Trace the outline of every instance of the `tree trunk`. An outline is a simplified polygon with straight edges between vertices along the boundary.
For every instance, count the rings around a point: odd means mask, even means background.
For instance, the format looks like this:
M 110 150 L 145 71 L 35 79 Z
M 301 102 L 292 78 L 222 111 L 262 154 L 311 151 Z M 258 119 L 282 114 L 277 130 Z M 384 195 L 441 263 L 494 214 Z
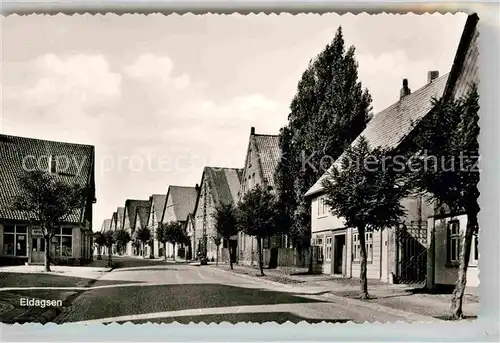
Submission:
M 363 225 L 358 227 L 358 234 L 360 245 L 360 287 L 361 285 L 360 294 L 360 299 L 368 299 L 369 297 L 367 286 L 367 254 L 366 247 L 365 230 L 365 226 Z
M 263 276 L 265 275 L 263 271 L 263 264 L 262 247 L 262 242 L 260 237 L 258 238 L 257 239 L 257 243 L 259 264 L 259 268 L 261 276 Z
M 233 245 L 231 240 L 228 240 L 229 244 L 228 243 L 229 251 L 229 259 L 230 269 L 233 270 L 233 256 L 234 258 L 233 251 Z
M 167 261 L 167 255 L 166 246 L 166 242 L 163 242 L 163 248 L 164 260 Z
M 176 244 L 174 241 L 173 246 L 173 259 L 175 263 L 176 260 L 176 253 L 175 248 Z
M 218 266 L 219 249 L 219 246 L 217 246 L 216 249 L 216 266 Z
M 154 259 L 154 239 L 150 241 L 150 259 Z
M 112 246 L 108 247 L 108 266 L 111 267 L 112 265 Z
M 145 247 L 145 242 L 142 242 L 142 256 L 144 260 L 146 254 Z
M 458 273 L 458 277 L 453 294 L 450 308 L 452 319 L 461 319 L 463 316 L 462 308 L 463 302 L 463 298 L 467 281 L 467 270 L 469 262 L 473 235 L 476 231 L 477 227 L 477 214 L 467 215 L 468 218 L 466 230 L 461 247 L 459 266 Z
M 50 239 L 49 235 L 45 236 L 44 235 L 45 245 L 45 252 L 44 265 L 44 269 L 46 272 L 50 272 L 51 271 L 50 266 Z
M 102 254 L 101 256 L 102 252 L 102 247 L 100 246 L 98 246 L 98 254 L 97 259 L 100 260 L 102 259 Z

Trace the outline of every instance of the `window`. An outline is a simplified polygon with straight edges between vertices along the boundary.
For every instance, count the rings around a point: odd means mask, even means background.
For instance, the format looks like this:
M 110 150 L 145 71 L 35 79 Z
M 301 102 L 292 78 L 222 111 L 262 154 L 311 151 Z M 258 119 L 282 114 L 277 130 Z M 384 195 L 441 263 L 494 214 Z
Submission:
M 19 225 L 5 225 L 4 228 L 4 245 L 3 250 L 5 255 L 21 257 L 27 257 L 27 226 Z
M 327 261 L 331 261 L 332 255 L 332 237 L 326 237 L 326 245 L 325 254 L 325 258 Z
M 318 216 L 324 216 L 328 214 L 328 205 L 326 204 L 325 197 L 320 197 L 318 200 Z
M 68 258 L 72 256 L 72 228 L 62 228 L 53 236 L 51 241 L 52 249 L 51 249 L 55 257 L 63 257 Z
M 313 245 L 319 247 L 319 255 L 320 259 L 322 259 L 324 258 L 323 243 L 323 238 L 321 237 L 317 237 L 313 239 Z
M 449 221 L 447 230 L 448 236 L 448 245 L 447 243 L 448 251 L 448 255 L 447 253 L 449 263 L 458 263 L 460 254 L 460 225 L 459 220 Z
M 365 242 L 367 258 L 367 262 L 372 262 L 373 260 L 373 234 L 372 232 L 368 232 L 366 233 L 365 234 Z M 360 261 L 361 251 L 361 247 L 358 233 L 354 233 L 353 236 L 353 261 Z

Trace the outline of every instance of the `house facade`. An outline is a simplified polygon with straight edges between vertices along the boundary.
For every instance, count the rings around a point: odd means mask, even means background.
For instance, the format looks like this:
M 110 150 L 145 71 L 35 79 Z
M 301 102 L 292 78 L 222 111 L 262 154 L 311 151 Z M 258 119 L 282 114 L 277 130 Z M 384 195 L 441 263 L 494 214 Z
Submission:
M 196 202 L 198 191 L 196 187 L 180 186 L 169 186 L 167 193 L 164 209 L 163 210 L 161 222 L 164 224 L 175 221 L 182 223 L 185 227 L 187 218 L 190 213 L 193 213 Z M 166 256 L 169 257 L 174 258 L 178 257 L 178 253 L 180 248 L 178 244 L 175 245 L 175 252 L 174 247 L 171 243 L 166 243 Z
M 150 200 L 145 201 L 138 201 L 136 205 L 135 213 L 132 228 L 134 235 L 136 234 L 137 230 L 142 229 L 148 228 L 151 234 L 151 238 L 149 242 L 143 246 L 141 245 L 141 249 L 145 250 L 136 251 L 135 253 L 142 256 L 150 257 L 154 257 L 153 252 L 153 230 L 147 226 L 148 222 L 148 216 L 150 211 L 151 205 Z M 129 244 L 132 245 L 132 243 Z
M 42 234 L 42 230 L 28 213 L 12 210 L 12 199 L 21 194 L 21 187 L 18 177 L 23 173 L 39 169 L 50 173 L 60 181 L 76 184 L 91 189 L 82 208 L 73 212 L 63 224 L 56 231 L 55 236 L 51 239 L 50 250 L 51 258 L 57 263 L 71 262 L 82 263 L 92 260 L 93 252 L 92 221 L 95 198 L 95 181 L 94 146 L 42 140 L 31 138 L 4 135 L 0 135 L 0 202 L 0 264 L 43 264 L 46 246 Z
M 153 256 L 156 258 L 164 256 L 163 248 L 163 244 L 158 241 L 156 237 L 156 232 L 158 227 L 161 222 L 162 216 L 162 212 L 164 208 L 167 195 L 165 194 L 153 194 L 149 200 L 151 204 L 147 220 L 147 227 L 150 228 L 153 237 L 152 248 L 151 246 Z
M 279 135 L 255 134 L 255 127 L 251 127 L 248 146 L 242 175 L 239 198 L 240 200 L 249 191 L 257 186 L 268 188 L 274 191 L 274 174 L 278 165 L 281 156 L 281 152 L 279 146 Z M 257 241 L 255 237 L 251 237 L 241 232 L 238 233 L 237 246 L 238 246 L 237 257 L 238 263 L 247 264 L 256 264 L 258 260 L 257 249 Z M 270 237 L 262 242 L 263 249 L 274 247 L 288 247 L 288 240 L 286 236 L 280 236 L 276 237 Z
M 216 259 L 217 248 L 212 237 L 216 236 L 215 222 L 213 216 L 218 205 L 223 204 L 231 204 L 236 205 L 238 199 L 238 195 L 242 174 L 242 169 L 234 168 L 205 167 L 203 171 L 199 190 L 191 225 L 188 221 L 188 228 L 194 227 L 191 237 L 191 244 L 196 257 L 199 253 L 203 254 L 206 248 L 206 257 L 209 259 Z M 229 255 L 228 249 L 236 249 L 237 242 L 236 239 L 229 242 L 224 239 L 219 248 L 219 259 L 222 261 L 228 261 Z
M 428 225 L 427 288 L 449 287 L 454 285 L 457 279 L 461 241 L 466 229 L 467 215 L 463 213 L 452 213 L 448 211 L 440 211 L 428 219 Z M 446 88 L 444 97 L 459 98 L 467 94 L 471 86 L 479 83 L 478 66 L 478 58 L 479 52 L 477 40 L 479 35 L 477 26 L 479 19 L 477 14 L 472 14 L 468 18 L 460 41 Z M 479 256 L 479 236 L 475 235 L 472 242 L 471 253 L 467 273 L 467 287 L 479 287 L 479 272 L 478 268 Z
M 136 219 L 138 208 L 142 206 L 148 206 L 149 202 L 148 200 L 141 200 L 127 199 L 125 203 L 123 219 L 123 229 L 129 233 L 132 239 L 135 239 L 136 223 Z M 132 241 L 126 244 L 126 246 L 122 252 L 130 256 L 135 255 L 141 255 L 134 251 Z
M 367 256 L 367 278 L 390 282 L 403 282 L 402 278 L 412 278 L 404 281 L 425 281 L 426 257 L 424 253 L 426 245 L 427 219 L 433 212 L 433 208 L 419 195 L 412 195 L 401 202 L 407 213 L 401 220 L 401 227 L 391 228 L 365 233 Z M 326 172 L 305 195 L 311 202 L 311 227 L 312 237 L 311 244 L 320 248 L 323 273 L 347 278 L 360 276 L 360 247 L 357 229 L 344 226 L 344 220 L 333 215 L 325 202 L 325 195 L 322 182 L 327 176 Z M 413 93 L 404 79 L 399 101 L 375 115 L 367 124 L 366 128 L 352 144 L 356 145 L 362 135 L 372 147 L 384 147 L 394 151 L 410 136 L 415 124 L 422 120 L 432 107 L 432 99 L 442 97 L 449 74 L 439 77 L 438 71 L 430 71 L 428 75 L 428 83 Z M 342 156 L 333 164 L 339 166 Z M 420 259 L 415 263 L 415 257 Z

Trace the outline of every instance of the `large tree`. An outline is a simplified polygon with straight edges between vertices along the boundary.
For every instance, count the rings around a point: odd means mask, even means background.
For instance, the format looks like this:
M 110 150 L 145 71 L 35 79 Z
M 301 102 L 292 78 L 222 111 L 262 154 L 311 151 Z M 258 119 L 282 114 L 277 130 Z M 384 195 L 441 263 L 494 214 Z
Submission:
M 68 221 L 71 214 L 83 209 L 89 194 L 89 189 L 73 183 L 68 183 L 59 179 L 53 175 L 44 171 L 35 170 L 37 171 L 25 172 L 19 178 L 20 190 L 20 194 L 16 196 L 12 204 L 13 209 L 27 213 L 30 218 L 34 221 L 34 225 L 38 225 L 42 230 L 43 236 L 45 243 L 45 262 L 44 260 L 45 271 L 50 271 L 50 247 L 51 239 L 60 229 L 62 224 Z
M 106 240 L 102 232 L 95 232 L 93 236 L 94 244 L 96 245 L 98 252 L 98 254 L 97 259 L 100 260 L 102 259 L 102 247 L 105 246 Z
M 104 244 L 107 248 L 108 252 L 108 266 L 112 267 L 112 248 L 115 243 L 115 239 L 114 236 L 113 231 L 109 230 L 103 233 L 104 240 Z
M 288 125 L 280 131 L 280 145 L 282 156 L 275 177 L 279 200 L 288 208 L 286 212 L 293 220 L 290 233 L 296 245 L 308 245 L 310 240 L 310 205 L 304 197 L 305 192 L 311 187 L 342 152 L 362 131 L 371 117 L 371 96 L 358 79 L 357 64 L 355 57 L 355 49 L 352 45 L 346 50 L 341 27 L 339 27 L 334 38 L 316 58 L 310 62 L 298 84 L 297 92 L 291 104 Z
M 149 228 L 147 227 L 140 227 L 142 228 L 138 228 L 136 232 L 136 239 L 141 242 L 142 248 L 142 253 L 144 259 L 145 257 L 145 245 L 150 241 L 151 237 L 151 232 Z
M 169 241 L 168 233 L 167 231 L 166 224 L 160 223 L 155 232 L 156 236 L 156 239 L 163 244 L 164 261 L 165 260 L 167 260 L 166 245 Z
M 430 195 L 432 201 L 436 204 L 438 208 L 452 214 L 467 214 L 467 223 L 461 244 L 458 271 L 458 277 L 451 304 L 451 313 L 453 318 L 461 318 L 463 314 L 462 309 L 463 297 L 466 284 L 467 269 L 470 257 L 472 239 L 478 232 L 479 195 L 478 184 L 480 176 L 479 170 L 477 165 L 479 157 L 479 145 L 478 141 L 479 131 L 479 96 L 476 85 L 472 85 L 467 94 L 458 99 L 434 99 L 433 104 L 433 109 L 423 122 L 417 126 L 413 141 L 416 154 L 412 160 L 413 181 L 420 190 Z
M 379 148 L 371 149 L 365 138 L 361 137 L 357 144 L 349 147 L 341 158 L 339 165 L 335 164 L 322 183 L 327 195 L 325 202 L 330 207 L 332 214 L 344 220 L 345 226 L 357 229 L 360 248 L 360 278 L 361 290 L 360 297 L 365 300 L 369 297 L 367 285 L 367 257 L 365 233 L 370 231 L 397 226 L 401 221 L 401 217 L 406 213 L 400 202 L 408 193 L 405 181 L 404 169 L 394 165 L 394 160 L 384 158 L 389 155 L 387 150 Z
M 131 241 L 131 236 L 129 232 L 124 229 L 118 229 L 120 230 L 116 230 L 113 234 L 114 234 L 115 241 L 117 245 L 118 251 L 119 253 L 123 253 L 123 249 L 126 249 L 126 245 Z
M 263 264 L 262 239 L 273 235 L 280 232 L 279 223 L 276 210 L 276 199 L 268 189 L 258 186 L 244 194 L 238 205 L 237 219 L 239 230 L 250 236 L 255 237 L 257 241 L 257 245 L 259 262 L 259 268 L 261 275 L 264 275 Z
M 236 209 L 232 203 L 226 204 L 221 204 L 217 206 L 215 211 L 212 215 L 215 223 L 215 228 L 217 235 L 225 239 L 228 243 L 229 256 L 230 268 L 233 269 L 233 259 L 234 261 L 233 251 L 232 247 L 230 243 L 232 237 L 236 235 L 238 231 L 236 213 Z
M 176 221 L 171 221 L 171 222 L 164 224 L 166 232 L 166 237 L 168 242 L 170 242 L 173 246 L 174 256 L 174 260 L 176 259 L 175 252 L 175 248 L 177 244 L 181 245 L 185 245 L 189 243 L 189 239 L 185 230 L 182 222 Z

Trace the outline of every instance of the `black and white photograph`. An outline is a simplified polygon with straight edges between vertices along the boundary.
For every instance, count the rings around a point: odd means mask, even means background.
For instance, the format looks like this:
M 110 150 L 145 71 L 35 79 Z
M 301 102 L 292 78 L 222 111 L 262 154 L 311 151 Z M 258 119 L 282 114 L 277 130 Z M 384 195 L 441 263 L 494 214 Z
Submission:
M 0 29 L 2 44 L 0 135 L 0 322 L 5 324 L 216 323 L 330 323 L 475 321 L 479 312 L 479 139 L 478 15 L 473 13 L 421 14 L 266 14 L 226 15 L 34 15 L 4 17 Z

